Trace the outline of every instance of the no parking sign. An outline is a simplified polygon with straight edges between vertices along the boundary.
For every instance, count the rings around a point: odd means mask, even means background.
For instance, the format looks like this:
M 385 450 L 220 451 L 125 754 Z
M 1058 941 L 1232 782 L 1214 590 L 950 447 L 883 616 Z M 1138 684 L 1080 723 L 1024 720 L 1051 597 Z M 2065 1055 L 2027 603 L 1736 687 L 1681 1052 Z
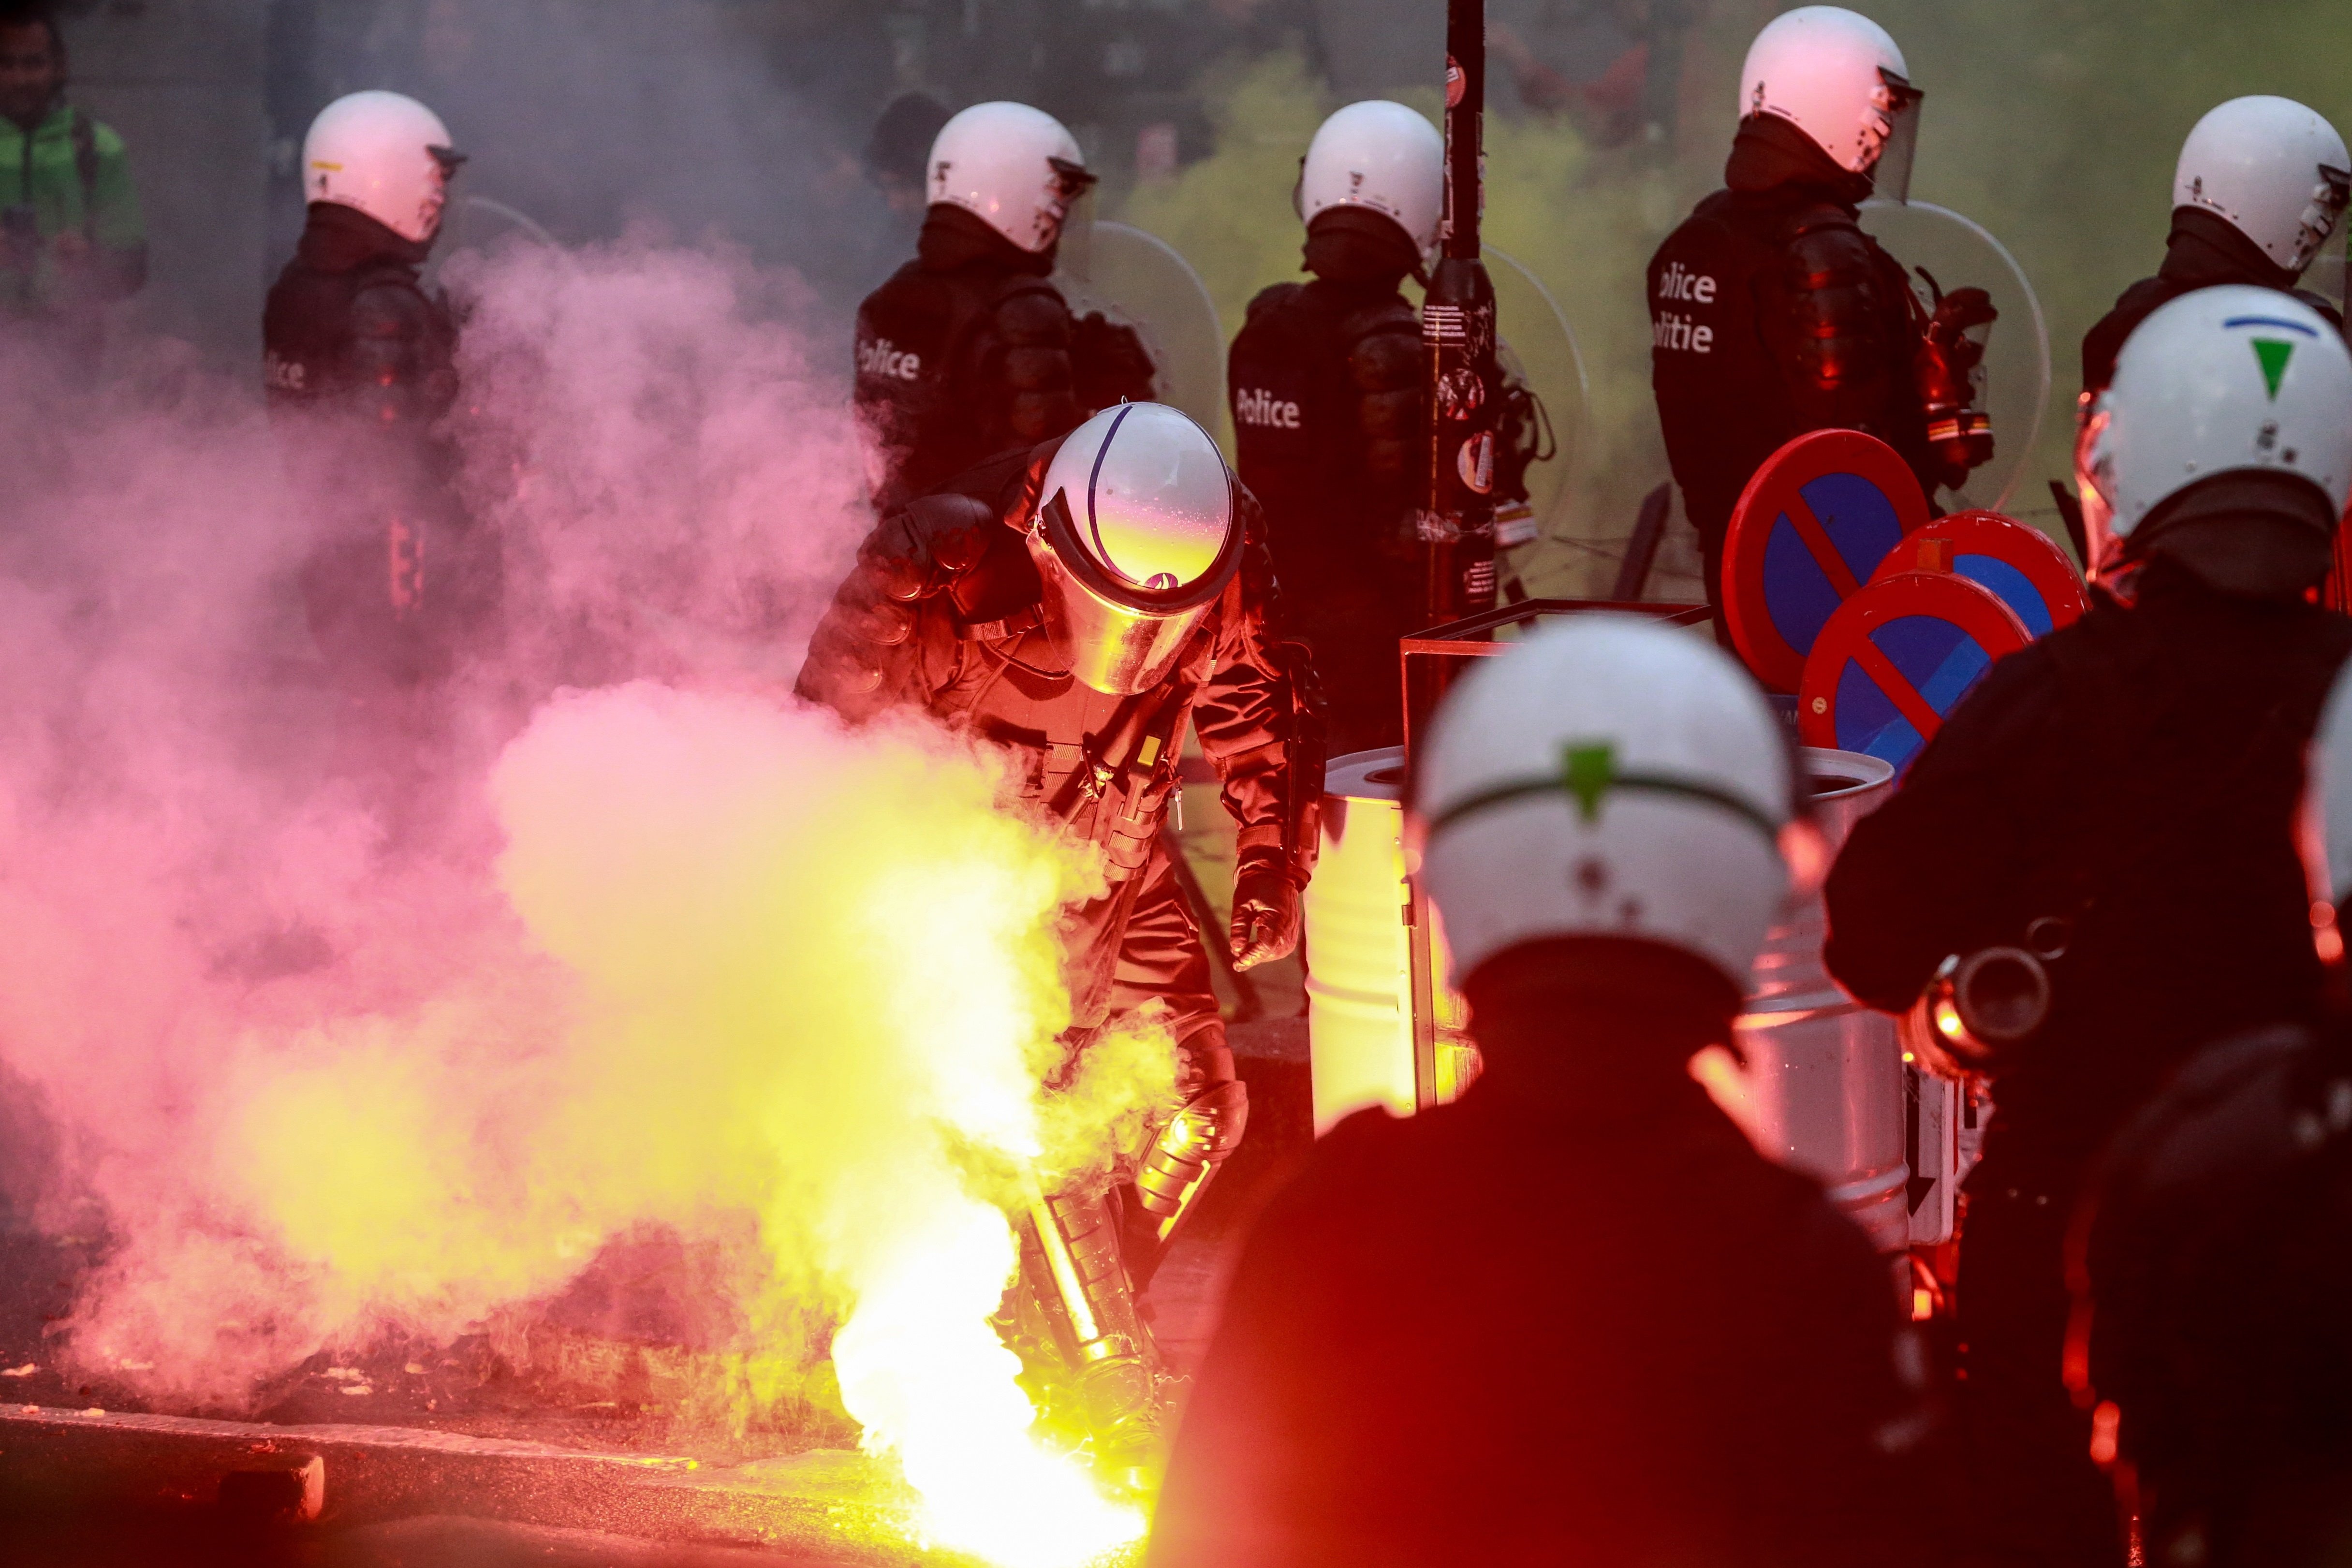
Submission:
M 1955 571 L 1906 570 L 1876 579 L 1840 605 L 1822 630 L 1804 669 L 1799 694 L 1799 732 L 1805 744 L 1876 755 L 1903 771 L 1996 660 L 2024 646 L 2032 639 L 2020 617 L 1991 590 Z
M 2057 545 L 2038 529 L 1996 512 L 1972 509 L 1933 520 L 1909 535 L 1879 566 L 1873 580 L 1909 570 L 1952 571 L 1993 591 L 2018 617 L 2030 635 L 2037 639 L 2080 618 L 2088 609 L 2087 593 L 2070 559 Z
M 1807 655 L 1839 606 L 1860 589 L 1903 538 L 1927 520 L 1927 503 L 1911 469 L 1893 449 L 1866 433 L 1824 429 L 1801 435 L 1779 449 L 1751 477 L 1733 512 L 1726 539 L 1722 573 L 1723 614 L 1735 648 L 1756 676 L 1773 691 L 1795 691 L 1803 677 Z

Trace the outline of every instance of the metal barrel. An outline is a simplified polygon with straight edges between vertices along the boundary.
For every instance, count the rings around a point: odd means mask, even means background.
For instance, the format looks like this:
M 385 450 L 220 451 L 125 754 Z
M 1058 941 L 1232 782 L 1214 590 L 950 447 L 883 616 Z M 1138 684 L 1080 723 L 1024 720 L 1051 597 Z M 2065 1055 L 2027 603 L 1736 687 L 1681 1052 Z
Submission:
M 1353 1111 L 1381 1103 L 1403 1115 L 1415 1109 L 1407 882 L 1402 850 L 1402 795 L 1407 773 L 1402 747 L 1355 752 L 1332 759 L 1327 773 L 1319 861 L 1303 896 L 1314 1126 L 1318 1135 Z
M 1903 1251 L 1911 1240 L 1905 1069 L 1892 1019 L 1851 999 L 1828 975 L 1821 956 L 1828 927 L 1822 901 L 1817 895 L 1798 904 L 1771 930 L 1755 967 L 1748 1005 L 1737 1027 L 1746 1061 L 1731 1110 L 1766 1155 L 1822 1178 L 1831 1199 L 1859 1224 L 1882 1251 Z M 1893 792 L 1893 768 L 1880 758 L 1839 750 L 1801 747 L 1801 764 L 1811 783 L 1819 822 L 1832 852 L 1843 845 L 1853 826 Z

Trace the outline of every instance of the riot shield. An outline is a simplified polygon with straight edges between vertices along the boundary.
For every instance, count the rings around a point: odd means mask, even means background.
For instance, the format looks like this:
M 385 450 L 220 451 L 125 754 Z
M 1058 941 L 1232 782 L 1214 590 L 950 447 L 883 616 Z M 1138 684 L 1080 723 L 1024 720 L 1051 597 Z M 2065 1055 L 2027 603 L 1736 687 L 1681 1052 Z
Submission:
M 1945 509 L 2004 508 L 2023 479 L 2050 399 L 2052 369 L 2046 321 L 2031 282 L 2005 246 L 1980 225 L 1948 208 L 1916 200 L 1904 204 L 1874 198 L 1861 207 L 1862 226 L 1906 268 L 1923 302 L 1932 306 L 1931 290 L 1918 274 L 1922 268 L 1946 291 L 1971 286 L 1986 288 L 2000 316 L 1991 329 L 1981 371 L 1983 407 L 1992 419 L 1995 456 L 1973 474 L 1964 490 L 1938 492 Z
M 1483 249 L 1496 294 L 1499 353 L 1506 371 L 1525 384 L 1539 401 L 1538 433 L 1550 455 L 1530 465 L 1526 475 L 1531 515 L 1524 539 L 1502 539 L 1498 519 L 1498 543 L 1530 543 L 1559 533 L 1585 450 L 1589 407 L 1589 379 L 1573 330 L 1554 297 L 1530 269 L 1499 248 L 1488 245 Z
M 1224 387 L 1224 336 L 1214 304 L 1199 276 L 1171 246 L 1138 227 L 1113 221 L 1082 222 L 1092 204 L 1089 199 L 1075 212 L 1057 255 L 1055 281 L 1075 312 L 1098 311 L 1136 329 L 1155 363 L 1159 398 L 1184 412 L 1231 449 Z
M 517 235 L 534 244 L 552 246 L 556 242 L 543 227 L 520 210 L 490 198 L 474 194 L 460 194 L 450 199 L 445 211 L 443 226 L 423 276 L 428 287 L 437 284 L 443 270 L 454 256 L 467 252 L 485 252 L 502 240 Z

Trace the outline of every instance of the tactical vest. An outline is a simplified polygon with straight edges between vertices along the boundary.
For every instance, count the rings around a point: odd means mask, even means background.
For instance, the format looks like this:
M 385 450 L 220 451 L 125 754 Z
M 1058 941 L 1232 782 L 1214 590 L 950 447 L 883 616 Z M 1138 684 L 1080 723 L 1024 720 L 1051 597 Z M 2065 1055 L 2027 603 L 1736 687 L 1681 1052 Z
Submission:
M 883 452 L 886 473 L 876 497 L 885 509 L 933 488 L 989 456 L 1043 437 L 1018 435 L 1010 418 L 1011 390 L 989 363 L 998 350 L 991 329 L 1009 304 L 1023 296 L 1043 298 L 1067 317 L 1067 306 L 1051 281 L 1033 274 L 990 272 L 969 267 L 934 272 L 917 261 L 906 265 L 861 305 L 856 324 L 854 402 Z
M 1773 192 L 1754 195 L 1720 191 L 1708 197 L 1660 246 L 1647 270 L 1647 298 L 1653 327 L 1653 382 L 1669 459 L 1694 523 L 1718 538 L 1741 490 L 1763 460 L 1805 428 L 1772 340 L 1793 338 L 1802 328 L 1793 320 L 1767 321 L 1766 312 L 1790 309 L 1789 246 L 1806 228 L 1833 223 L 1858 229 L 1853 219 L 1826 203 L 1772 201 Z M 1910 333 L 1906 284 L 1898 265 L 1873 246 L 1877 264 L 1872 316 L 1889 356 L 1901 367 L 1890 402 L 1870 421 L 1908 457 L 1925 444 L 1906 432 L 1919 418 L 1900 405 L 1908 390 Z

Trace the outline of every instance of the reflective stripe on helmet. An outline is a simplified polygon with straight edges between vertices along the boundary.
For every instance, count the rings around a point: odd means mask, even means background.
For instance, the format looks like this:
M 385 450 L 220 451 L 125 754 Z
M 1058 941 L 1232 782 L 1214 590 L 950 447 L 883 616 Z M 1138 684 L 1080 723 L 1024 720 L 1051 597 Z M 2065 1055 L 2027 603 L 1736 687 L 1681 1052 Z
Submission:
M 1656 773 L 1619 771 L 1615 764 L 1615 747 L 1608 742 L 1573 742 L 1563 747 L 1561 768 L 1557 775 L 1508 781 L 1487 788 L 1451 806 L 1430 821 L 1427 831 L 1431 838 L 1469 815 L 1517 800 L 1558 792 L 1574 799 L 1580 820 L 1589 823 L 1598 820 L 1602 800 L 1612 791 L 1624 790 L 1677 797 L 1727 810 L 1757 828 L 1778 849 L 1781 829 L 1749 801 L 1701 781 Z

